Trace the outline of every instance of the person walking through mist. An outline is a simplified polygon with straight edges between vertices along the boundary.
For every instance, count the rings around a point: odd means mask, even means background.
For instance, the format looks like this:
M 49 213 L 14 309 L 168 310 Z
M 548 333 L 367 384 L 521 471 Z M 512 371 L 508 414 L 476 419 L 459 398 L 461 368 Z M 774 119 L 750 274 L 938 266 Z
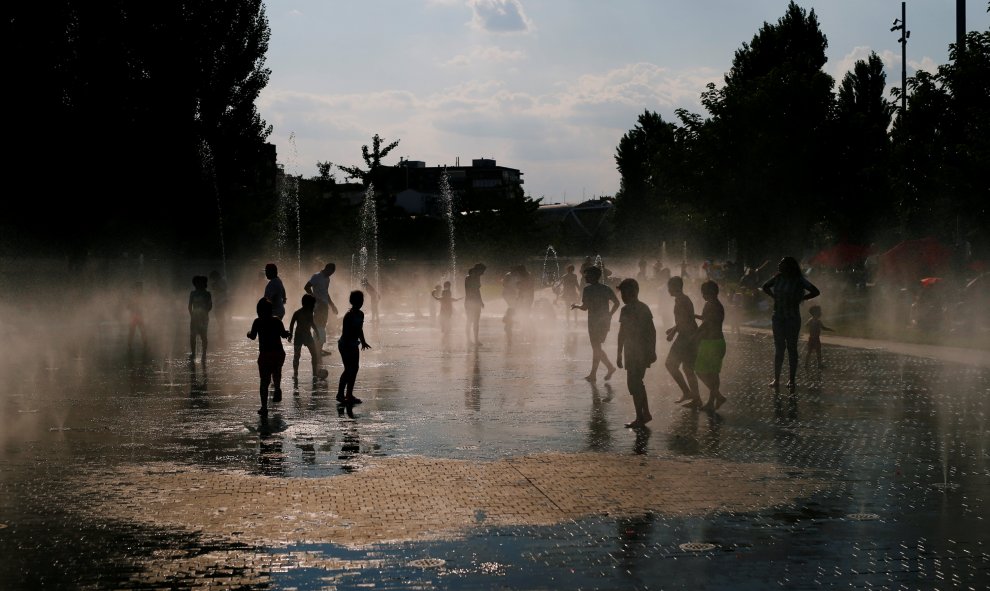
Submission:
M 590 382 L 595 382 L 597 378 L 597 371 L 600 363 L 604 364 L 607 370 L 605 377 L 606 382 L 612 377 L 616 369 L 609 359 L 603 348 L 603 344 L 610 329 L 611 318 L 619 307 L 619 301 L 614 292 L 610 287 L 601 283 L 602 270 L 594 265 L 586 269 L 584 273 L 586 285 L 582 293 L 582 304 L 571 304 L 572 309 L 584 310 L 588 312 L 588 332 L 593 354 L 591 372 L 584 378 Z
M 467 320 L 466 327 L 467 342 L 476 346 L 480 346 L 479 337 L 481 311 L 484 307 L 481 292 L 481 278 L 487 267 L 481 263 L 477 263 L 469 270 L 464 282 L 464 303 Z
M 777 274 L 762 285 L 762 291 L 773 299 L 772 327 L 775 351 L 774 360 L 774 377 L 769 386 L 778 389 L 785 351 L 788 353 L 789 373 L 788 389 L 793 392 L 796 386 L 795 379 L 799 361 L 798 342 L 802 322 L 800 305 L 803 301 L 817 297 L 820 293 L 819 289 L 805 278 L 796 259 L 786 255 L 779 261 Z
M 284 319 L 285 313 L 285 304 L 287 301 L 286 292 L 283 284 L 278 275 L 278 268 L 274 263 L 270 263 L 265 266 L 265 276 L 268 280 L 264 293 L 264 297 L 271 304 L 272 314 L 280 320 Z
M 331 276 L 335 273 L 336 267 L 334 263 L 327 263 L 322 270 L 314 274 L 304 286 L 305 292 L 313 296 L 316 300 L 313 316 L 318 335 L 318 339 L 322 354 L 329 355 L 330 351 L 326 349 L 327 333 L 327 325 L 331 309 L 336 317 L 338 310 L 329 294 Z

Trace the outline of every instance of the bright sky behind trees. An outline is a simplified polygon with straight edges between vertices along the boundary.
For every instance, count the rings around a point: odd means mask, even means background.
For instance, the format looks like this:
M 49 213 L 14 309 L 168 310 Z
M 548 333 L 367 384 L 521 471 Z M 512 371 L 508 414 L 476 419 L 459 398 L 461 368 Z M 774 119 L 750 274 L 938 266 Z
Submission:
M 259 99 L 259 112 L 272 126 L 279 159 L 288 173 L 317 176 L 317 160 L 349 165 L 361 163 L 360 149 L 377 132 L 387 141 L 402 141 L 392 156 L 425 161 L 428 166 L 466 164 L 476 157 L 496 158 L 498 164 L 523 170 L 527 194 L 551 203 L 615 194 L 619 180 L 613 156 L 620 137 L 635 125 L 638 115 L 648 108 L 672 120 L 674 110 L 681 107 L 705 115 L 698 98 L 708 81 L 720 85 L 735 51 L 751 40 L 765 21 L 774 23 L 784 14 L 789 0 L 340 0 L 267 0 L 266 5 L 272 34 L 267 64 L 272 71 L 270 83 Z M 814 9 L 829 43 L 825 70 L 839 82 L 855 61 L 874 51 L 884 60 L 889 85 L 900 86 L 901 50 L 891 26 L 901 13 L 900 0 L 809 0 L 797 2 L 805 10 Z M 955 40 L 956 0 L 908 1 L 908 76 L 918 68 L 933 71 L 948 59 L 948 45 Z M 988 30 L 990 22 L 986 1 L 967 0 L 967 30 Z

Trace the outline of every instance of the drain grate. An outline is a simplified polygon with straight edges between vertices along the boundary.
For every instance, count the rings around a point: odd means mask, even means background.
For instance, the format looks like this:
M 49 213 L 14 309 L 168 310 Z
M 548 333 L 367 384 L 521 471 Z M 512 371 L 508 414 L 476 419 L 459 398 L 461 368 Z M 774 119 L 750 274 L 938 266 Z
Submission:
M 871 521 L 879 519 L 879 515 L 874 513 L 852 513 L 845 516 L 849 519 L 857 521 Z
M 420 568 L 438 568 L 445 565 L 445 560 L 437 558 L 425 558 L 413 560 L 408 562 L 408 566 Z
M 712 550 L 716 548 L 716 544 L 697 542 L 690 542 L 678 545 L 681 550 L 692 552 L 700 552 Z

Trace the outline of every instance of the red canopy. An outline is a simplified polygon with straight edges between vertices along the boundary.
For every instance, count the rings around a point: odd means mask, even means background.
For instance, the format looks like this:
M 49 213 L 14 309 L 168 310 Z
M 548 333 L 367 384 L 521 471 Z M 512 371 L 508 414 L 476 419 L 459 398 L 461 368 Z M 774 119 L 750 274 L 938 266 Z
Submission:
M 810 266 L 836 268 L 838 269 L 862 262 L 871 254 L 871 249 L 867 246 L 840 243 L 821 251 L 812 257 L 809 261 Z
M 927 237 L 921 239 L 904 241 L 878 256 L 879 274 L 883 276 L 909 281 L 913 281 L 926 277 L 941 275 L 941 271 L 946 270 L 949 264 L 951 256 L 951 250 L 933 237 Z

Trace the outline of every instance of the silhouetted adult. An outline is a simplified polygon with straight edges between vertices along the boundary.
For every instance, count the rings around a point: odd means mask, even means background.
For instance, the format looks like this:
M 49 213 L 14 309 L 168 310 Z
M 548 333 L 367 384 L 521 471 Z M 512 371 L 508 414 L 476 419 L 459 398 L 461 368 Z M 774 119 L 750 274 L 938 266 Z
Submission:
M 778 265 L 778 273 L 762 285 L 762 290 L 773 299 L 773 307 L 772 326 L 775 350 L 774 365 L 774 378 L 770 386 L 778 389 L 785 349 L 788 353 L 789 373 L 788 387 L 792 392 L 795 387 L 795 380 L 799 359 L 797 346 L 802 323 L 800 308 L 801 302 L 818 296 L 821 292 L 804 277 L 796 259 L 788 256 L 781 259 Z
M 473 343 L 477 346 L 481 345 L 478 339 L 479 335 L 481 310 L 484 306 L 481 293 L 481 277 L 487 267 L 481 263 L 477 263 L 469 270 L 464 282 L 464 302 L 467 320 L 466 325 L 466 332 L 468 343 L 472 344 L 472 329 L 473 331 Z
M 329 317 L 329 311 L 332 310 L 335 316 L 339 313 L 329 294 L 330 280 L 336 268 L 334 263 L 327 263 L 322 270 L 313 275 L 304 286 L 306 293 L 312 295 L 316 300 L 313 316 L 318 335 L 319 345 L 325 355 L 331 353 L 324 348 L 327 340 L 327 324 Z
M 285 304 L 287 300 L 286 293 L 282 282 L 278 275 L 278 271 L 277 266 L 273 263 L 268 263 L 265 268 L 265 276 L 268 280 L 264 293 L 264 297 L 271 304 L 273 316 L 283 320 L 285 313 Z

